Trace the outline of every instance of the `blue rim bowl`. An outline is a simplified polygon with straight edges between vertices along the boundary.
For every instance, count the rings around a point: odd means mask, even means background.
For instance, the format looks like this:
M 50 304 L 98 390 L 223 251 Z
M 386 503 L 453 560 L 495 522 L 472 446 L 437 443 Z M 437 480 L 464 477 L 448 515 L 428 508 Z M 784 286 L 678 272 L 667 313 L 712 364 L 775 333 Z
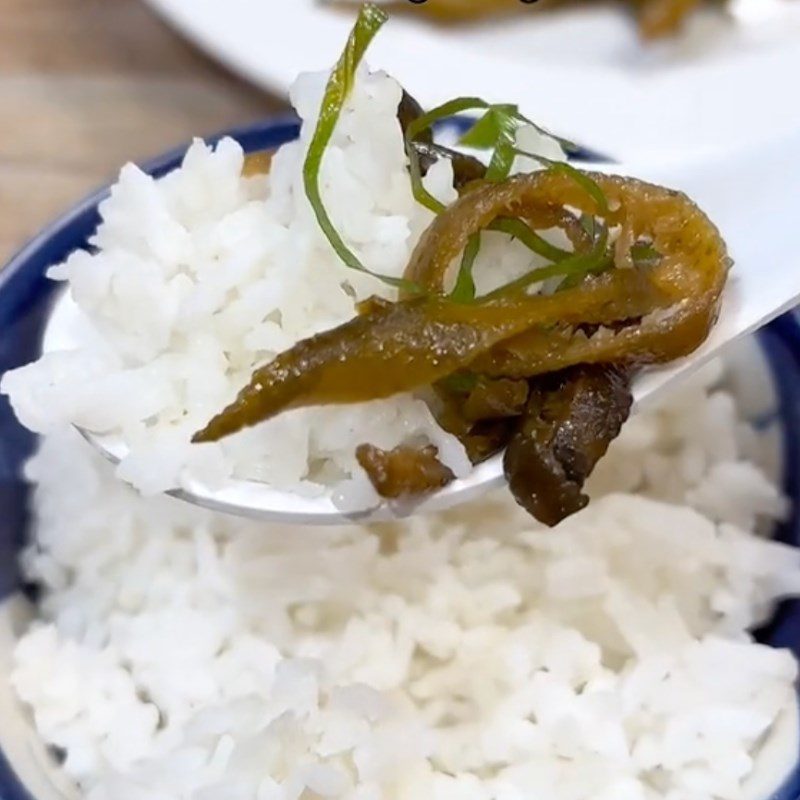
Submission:
M 37 358 L 41 339 L 57 286 L 45 277 L 46 268 L 64 260 L 74 249 L 86 247 L 100 220 L 97 206 L 108 196 L 109 186 L 92 194 L 30 241 L 0 272 L 0 375 Z M 772 415 L 780 426 L 782 482 L 786 495 L 794 501 L 791 515 L 775 532 L 777 540 L 800 546 L 800 323 L 794 314 L 786 314 L 758 333 L 757 340 L 772 376 L 777 406 Z M 26 591 L 17 564 L 17 555 L 23 544 L 27 530 L 29 489 L 23 478 L 23 465 L 35 447 L 36 437 L 18 423 L 6 397 L 0 395 L 0 605 Z M 298 120 L 289 116 L 269 119 L 252 125 L 232 129 L 206 139 L 212 143 L 227 135 L 236 139 L 246 152 L 275 148 L 298 137 Z M 769 624 L 758 632 L 760 642 L 791 649 L 800 660 L 800 599 L 782 603 Z M 22 783 L 0 747 L 0 800 L 35 800 Z M 140 166 L 153 176 L 161 177 L 179 165 L 186 148 L 186 144 Z M 781 787 L 769 800 L 800 800 L 800 753 L 797 763 Z M 581 161 L 597 160 L 589 150 Z M 5 722 L 0 718 L 0 742 Z

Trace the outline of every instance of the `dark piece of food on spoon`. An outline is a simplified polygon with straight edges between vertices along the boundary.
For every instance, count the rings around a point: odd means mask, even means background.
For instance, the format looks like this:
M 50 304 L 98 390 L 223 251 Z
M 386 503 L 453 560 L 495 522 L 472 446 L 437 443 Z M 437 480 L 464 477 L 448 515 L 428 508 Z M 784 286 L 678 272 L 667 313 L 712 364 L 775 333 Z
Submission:
M 729 266 L 724 244 L 708 218 L 682 194 L 636 181 L 601 175 L 592 176 L 608 197 L 607 224 L 621 226 L 620 239 L 636 241 L 647 237 L 661 256 L 655 266 L 637 270 L 625 250 L 612 253 L 620 268 L 611 268 L 552 295 L 528 295 L 517 286 L 471 303 L 456 303 L 443 294 L 446 268 L 463 250 L 469 237 L 499 217 L 519 216 L 532 224 L 553 218 L 553 208 L 571 207 L 587 213 L 599 213 L 594 201 L 567 177 L 547 171 L 482 186 L 462 197 L 437 218 L 421 238 L 406 275 L 429 291 L 394 303 L 381 301 L 342 325 L 301 342 L 258 370 L 237 399 L 195 436 L 195 441 L 214 441 L 294 407 L 361 402 L 421 389 L 464 370 L 501 378 L 525 379 L 584 363 L 656 363 L 687 354 L 703 342 L 714 322 Z M 615 326 L 615 330 L 587 336 L 582 325 Z
M 454 188 L 460 190 L 474 181 L 482 179 L 485 175 L 487 167 L 477 158 L 435 143 L 431 129 L 425 127 L 407 146 L 414 150 L 419 160 L 421 175 L 425 176 L 432 165 L 441 159 L 450 160 L 453 166 Z M 397 115 L 401 130 L 405 137 L 411 124 L 423 115 L 423 109 L 416 99 L 404 90 Z
M 411 123 L 423 116 L 424 110 L 418 101 L 409 93 L 403 90 L 400 102 L 397 111 L 397 118 L 402 132 L 405 135 Z M 433 133 L 430 129 L 426 129 L 417 137 L 417 141 L 433 144 Z
M 361 444 L 356 451 L 356 456 L 360 466 L 364 469 L 380 496 L 389 499 L 414 498 L 442 488 L 451 482 L 454 478 L 452 471 L 437 459 L 438 449 L 430 445 L 420 448 L 402 445 L 390 451 L 386 451 L 369 444 Z
M 463 415 L 467 420 L 475 422 L 488 419 L 500 419 L 518 416 L 523 412 L 528 398 L 529 388 L 525 381 L 502 378 L 492 379 L 481 376 L 476 379 L 474 386 L 466 397 L 463 407 Z
M 472 463 L 479 464 L 502 450 L 513 433 L 515 421 L 524 411 L 529 393 L 527 380 L 492 379 L 466 372 L 450 376 L 436 384 L 428 403 L 439 425 L 445 430 L 458 438 Z
M 504 472 L 513 495 L 519 504 L 540 521 L 551 526 L 586 506 L 590 500 L 582 491 L 584 483 L 621 429 L 629 415 L 632 403 L 628 370 L 610 365 L 580 365 L 561 372 L 540 377 L 533 381 L 527 407 L 507 445 L 504 457 Z

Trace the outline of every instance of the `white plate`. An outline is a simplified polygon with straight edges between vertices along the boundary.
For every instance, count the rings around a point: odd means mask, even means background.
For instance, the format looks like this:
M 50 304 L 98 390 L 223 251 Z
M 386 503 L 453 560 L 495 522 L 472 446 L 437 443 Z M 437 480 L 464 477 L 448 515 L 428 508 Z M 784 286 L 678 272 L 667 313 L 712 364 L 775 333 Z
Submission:
M 732 150 L 800 128 L 800 104 L 793 99 L 793 84 L 800 72 L 800 0 L 730 0 L 728 14 L 712 10 L 697 14 L 685 32 L 673 41 L 641 46 L 629 17 L 616 7 L 592 3 L 564 10 L 543 10 L 524 5 L 514 18 L 459 30 L 435 28 L 412 13 L 395 14 L 367 56 L 372 65 L 387 69 L 426 104 L 463 94 L 520 103 L 527 112 L 548 127 L 618 159 L 674 152 L 701 158 L 711 151 Z M 338 56 L 352 21 L 351 15 L 322 6 L 318 0 L 147 0 L 185 34 L 238 73 L 267 88 L 284 94 L 298 72 L 328 67 Z

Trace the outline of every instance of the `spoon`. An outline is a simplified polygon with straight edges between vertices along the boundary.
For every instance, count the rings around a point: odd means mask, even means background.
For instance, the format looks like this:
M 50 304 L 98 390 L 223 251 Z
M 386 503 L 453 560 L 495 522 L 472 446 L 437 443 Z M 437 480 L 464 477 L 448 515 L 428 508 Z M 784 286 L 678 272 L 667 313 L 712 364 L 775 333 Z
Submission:
M 684 379 L 733 341 L 753 331 L 797 304 L 800 299 L 800 254 L 795 256 L 793 244 L 800 217 L 800 195 L 795 194 L 795 184 L 800 175 L 800 134 L 769 147 L 747 151 L 734 160 L 729 157 L 698 163 L 591 164 L 594 170 L 630 175 L 685 191 L 716 222 L 726 240 L 735 263 L 726 287 L 719 321 L 704 345 L 688 357 L 640 374 L 633 382 L 634 407 L 643 407 L 674 384 Z M 385 505 L 344 513 L 329 495 L 310 497 L 278 490 L 254 481 L 234 480 L 215 490 L 190 477 L 169 494 L 212 510 L 277 522 L 303 524 L 333 524 L 359 520 L 384 520 L 446 508 L 471 500 L 504 482 L 501 454 L 475 467 L 470 474 L 421 501 L 402 505 Z M 79 310 L 65 294 L 54 309 L 44 336 L 44 351 L 68 348 Z M 126 454 L 126 444 L 118 437 L 81 432 L 110 461 L 117 462 Z

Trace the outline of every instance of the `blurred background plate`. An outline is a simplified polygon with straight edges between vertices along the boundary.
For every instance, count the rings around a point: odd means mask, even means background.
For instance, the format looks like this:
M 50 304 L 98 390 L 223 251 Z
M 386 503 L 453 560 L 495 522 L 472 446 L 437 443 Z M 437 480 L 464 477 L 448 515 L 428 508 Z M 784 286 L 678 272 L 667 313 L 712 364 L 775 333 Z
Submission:
M 730 0 L 725 11 L 716 7 L 699 12 L 677 38 L 652 44 L 640 44 L 631 18 L 620 7 L 585 0 L 559 10 L 520 4 L 520 13 L 480 25 L 452 27 L 433 26 L 409 4 L 407 12 L 394 14 L 391 24 L 374 44 L 368 60 L 393 74 L 427 105 L 462 93 L 516 102 L 545 125 L 598 150 L 625 159 L 656 153 L 669 157 L 703 158 L 709 152 L 731 151 L 800 128 L 800 104 L 793 101 L 785 86 L 800 73 L 800 0 Z M 339 53 L 352 21 L 352 13 L 314 0 L 146 0 L 193 41 L 240 74 L 273 92 L 285 93 L 298 72 L 329 67 Z

